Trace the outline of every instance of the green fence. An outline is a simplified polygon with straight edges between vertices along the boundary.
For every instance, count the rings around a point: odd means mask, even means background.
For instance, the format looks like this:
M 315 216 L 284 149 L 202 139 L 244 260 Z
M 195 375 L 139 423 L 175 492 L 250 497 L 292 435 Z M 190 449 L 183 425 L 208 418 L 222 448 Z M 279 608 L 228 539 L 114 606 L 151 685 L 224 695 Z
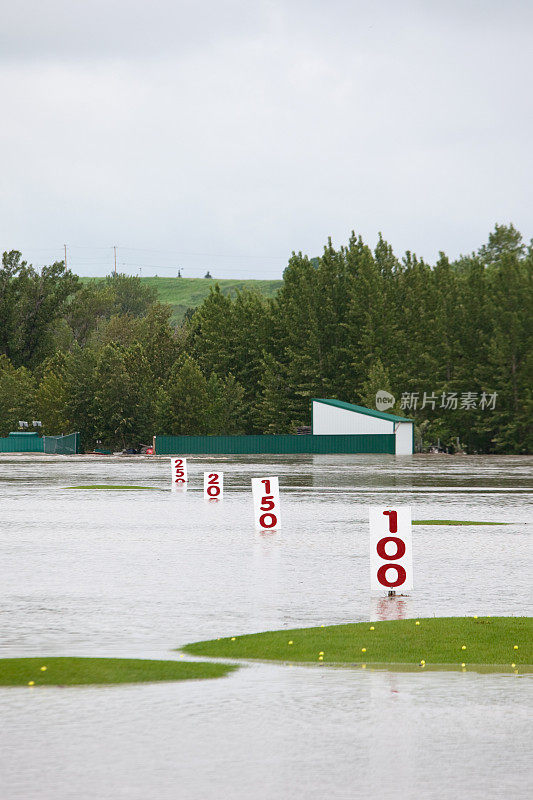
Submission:
M 79 452 L 79 433 L 75 433 L 64 436 L 46 436 L 40 437 L 37 433 L 31 432 L 11 432 L 8 437 L 0 438 L 0 453 L 12 453 L 16 452 L 35 453 L 64 454 L 73 454 Z
M 42 438 L 35 432 L 11 432 L 8 437 L 0 438 L 0 452 L 4 453 L 15 452 L 44 452 Z
M 79 453 L 79 442 L 80 436 L 79 432 L 61 436 L 43 436 L 44 452 L 48 454 L 56 454 L 69 455 Z
M 155 436 L 155 451 L 157 455 L 228 454 L 297 454 L 301 453 L 316 454 L 383 453 L 395 454 L 395 434 L 348 434 L 346 435 L 270 435 L 214 436 Z

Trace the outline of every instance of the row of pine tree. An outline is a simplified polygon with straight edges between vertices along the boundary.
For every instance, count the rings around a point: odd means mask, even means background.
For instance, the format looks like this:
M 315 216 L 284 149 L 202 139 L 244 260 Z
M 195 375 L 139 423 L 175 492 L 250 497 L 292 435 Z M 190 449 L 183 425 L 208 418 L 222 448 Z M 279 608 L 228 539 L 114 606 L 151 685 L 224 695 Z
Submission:
M 419 447 L 434 445 L 471 452 L 523 453 L 532 451 L 532 375 L 533 247 L 526 247 L 514 226 L 496 226 L 484 247 L 451 263 L 443 252 L 432 266 L 408 252 L 401 260 L 381 237 L 373 250 L 355 235 L 338 250 L 329 241 L 320 259 L 292 254 L 278 296 L 271 301 L 250 290 L 228 297 L 216 285 L 201 306 L 190 310 L 183 325 L 171 325 L 171 309 L 158 303 L 154 291 L 135 278 L 120 276 L 82 285 L 60 262 L 37 272 L 15 251 L 4 254 L 0 280 L 0 436 L 15 428 L 19 419 L 41 418 L 46 433 L 80 431 L 84 448 L 92 449 L 98 441 L 112 448 L 150 443 L 152 434 L 285 433 L 310 423 L 310 398 L 336 398 L 375 408 L 376 391 L 388 391 L 397 399 L 392 411 L 415 419 Z

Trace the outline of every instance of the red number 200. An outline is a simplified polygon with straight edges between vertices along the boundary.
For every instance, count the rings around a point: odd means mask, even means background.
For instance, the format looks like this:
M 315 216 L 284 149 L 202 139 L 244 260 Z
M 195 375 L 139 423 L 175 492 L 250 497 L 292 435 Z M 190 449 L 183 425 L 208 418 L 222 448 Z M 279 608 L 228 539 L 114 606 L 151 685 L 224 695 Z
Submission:
M 211 498 L 216 498 L 220 493 L 219 476 L 215 473 L 213 474 L 209 474 L 208 478 L 208 482 L 207 493 Z

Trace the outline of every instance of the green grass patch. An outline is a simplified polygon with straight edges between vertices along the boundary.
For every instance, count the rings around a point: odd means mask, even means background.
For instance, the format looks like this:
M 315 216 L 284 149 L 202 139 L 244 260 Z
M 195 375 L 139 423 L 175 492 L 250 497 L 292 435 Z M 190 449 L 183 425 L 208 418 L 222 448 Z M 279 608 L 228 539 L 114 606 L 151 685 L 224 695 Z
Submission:
M 512 664 L 522 669 L 533 664 L 533 619 L 529 617 L 451 617 L 369 622 L 268 632 L 194 643 L 181 648 L 185 652 L 200 656 L 246 659 L 343 664 L 376 664 L 433 665 L 473 665 L 498 666 L 510 669 Z
M 172 317 L 175 322 L 181 322 L 188 308 L 197 308 L 208 295 L 217 282 L 223 295 L 234 295 L 238 290 L 247 289 L 254 289 L 266 297 L 274 297 L 278 290 L 283 284 L 283 280 L 262 280 L 218 279 L 215 274 L 215 279 L 164 277 L 149 277 L 141 278 L 142 284 L 154 288 L 157 292 L 159 301 L 168 304 L 172 307 Z M 103 278 L 84 277 L 80 279 L 84 284 L 102 281 Z
M 92 489 L 115 490 L 141 490 L 162 491 L 166 491 L 158 487 L 153 487 L 130 485 L 105 485 L 83 485 L 64 487 L 67 489 Z
M 61 657 L 0 658 L 0 686 L 45 685 L 64 686 L 172 681 L 218 678 L 226 675 L 233 670 L 234 666 L 217 663 L 203 662 L 170 661 L 134 659 Z
M 506 525 L 511 523 L 502 522 L 472 521 L 450 520 L 413 520 L 412 525 L 425 525 L 429 526 L 444 525 L 454 526 L 461 525 L 466 525 L 470 526 L 475 525 Z

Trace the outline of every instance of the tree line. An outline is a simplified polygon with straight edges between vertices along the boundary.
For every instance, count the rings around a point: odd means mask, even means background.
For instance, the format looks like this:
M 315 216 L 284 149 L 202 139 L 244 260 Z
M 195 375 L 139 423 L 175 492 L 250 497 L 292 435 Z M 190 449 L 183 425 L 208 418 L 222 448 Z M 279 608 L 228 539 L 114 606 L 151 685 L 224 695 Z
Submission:
M 533 361 L 532 332 L 533 245 L 526 246 L 514 226 L 497 225 L 485 244 L 475 252 L 451 262 L 443 252 L 433 266 L 409 252 L 399 259 L 382 236 L 373 250 L 353 233 L 346 245 L 336 249 L 329 240 L 320 259 L 292 253 L 278 295 L 270 300 L 249 289 L 228 297 L 216 284 L 199 308 L 189 310 L 182 325 L 172 325 L 170 308 L 158 302 L 156 292 L 136 278 L 123 275 L 83 283 L 59 261 L 37 272 L 16 250 L 3 254 L 0 279 L 0 436 L 17 429 L 19 419 L 41 419 L 45 434 L 80 431 L 83 447 L 90 451 L 98 442 L 113 449 L 149 444 L 153 434 L 199 434 L 290 433 L 309 423 L 311 397 L 335 398 L 375 408 L 377 391 L 389 392 L 395 399 L 390 411 L 415 420 L 419 446 L 433 445 L 482 453 L 524 453 L 533 451 L 531 424 Z

